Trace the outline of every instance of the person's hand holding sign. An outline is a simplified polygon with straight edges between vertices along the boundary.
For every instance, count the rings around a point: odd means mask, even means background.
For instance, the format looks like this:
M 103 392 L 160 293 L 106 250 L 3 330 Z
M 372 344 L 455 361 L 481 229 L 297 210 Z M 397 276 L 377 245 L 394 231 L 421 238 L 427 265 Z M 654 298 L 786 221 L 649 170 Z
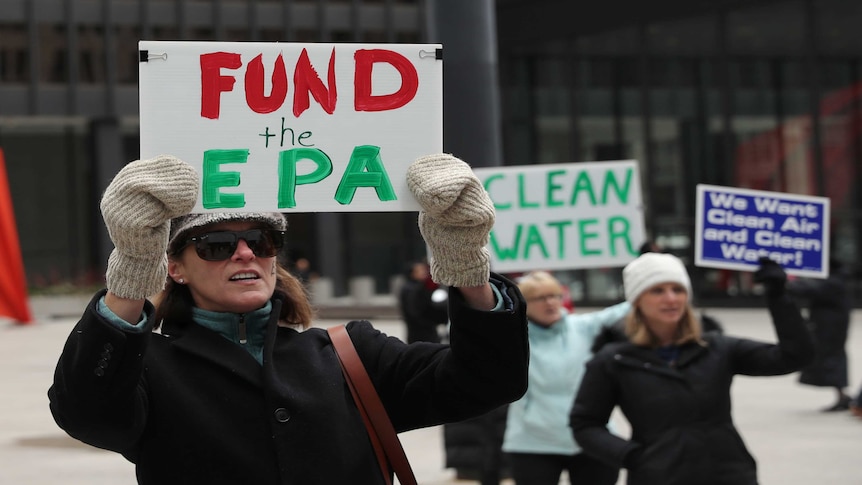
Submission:
M 760 266 L 753 276 L 755 282 L 763 285 L 767 296 L 771 298 L 777 298 L 784 294 L 787 276 L 781 265 L 775 261 L 767 257 L 763 257 L 759 259 Z
M 490 270 L 490 256 L 485 246 L 489 243 L 489 235 L 495 221 L 495 212 L 493 203 L 481 183 L 468 164 L 449 154 L 437 154 L 423 157 L 415 161 L 409 168 L 407 174 L 408 186 L 422 208 L 418 221 L 420 231 L 430 250 L 431 276 L 435 283 L 460 288 L 473 306 L 493 306 L 493 296 L 488 285 Z M 481 303 L 471 299 L 469 287 L 483 287 Z

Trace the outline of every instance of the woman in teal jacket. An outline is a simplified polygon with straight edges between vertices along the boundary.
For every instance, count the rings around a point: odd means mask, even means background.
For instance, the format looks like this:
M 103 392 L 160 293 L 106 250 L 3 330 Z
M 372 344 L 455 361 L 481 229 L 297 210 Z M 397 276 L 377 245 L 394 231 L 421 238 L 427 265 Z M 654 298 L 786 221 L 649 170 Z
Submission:
M 592 357 L 591 346 L 596 336 L 606 327 L 610 327 L 629 311 L 630 305 L 624 302 L 597 312 L 582 314 L 566 314 L 562 307 L 562 284 L 548 272 L 538 271 L 526 275 L 519 280 L 519 287 L 527 302 L 528 332 L 531 352 L 527 394 L 509 406 L 503 450 L 508 453 L 515 484 L 554 485 L 559 483 L 562 470 L 567 469 L 571 483 L 586 483 L 598 485 L 611 485 L 617 482 L 619 470 L 583 454 L 574 439 L 568 424 L 570 409 L 583 375 L 586 362 Z

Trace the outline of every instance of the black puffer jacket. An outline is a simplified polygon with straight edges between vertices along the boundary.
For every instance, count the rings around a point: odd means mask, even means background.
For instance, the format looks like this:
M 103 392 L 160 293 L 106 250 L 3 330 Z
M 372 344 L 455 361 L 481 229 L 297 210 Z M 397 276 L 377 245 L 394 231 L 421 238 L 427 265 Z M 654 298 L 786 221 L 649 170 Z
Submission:
M 628 342 L 608 344 L 589 363 L 571 414 L 571 424 L 576 440 L 587 453 L 611 465 L 628 467 L 628 485 L 753 485 L 757 483 L 755 461 L 746 448 L 732 421 L 731 413 L 730 386 L 734 375 L 766 376 L 793 373 L 811 360 L 815 350 L 798 308 L 786 295 L 770 300 L 769 307 L 779 340 L 778 345 L 714 333 L 705 334 L 703 344 L 693 343 L 683 346 L 675 366 L 671 367 L 652 349 L 636 346 Z M 632 426 L 632 440 L 628 441 L 609 432 L 605 424 L 617 404 Z

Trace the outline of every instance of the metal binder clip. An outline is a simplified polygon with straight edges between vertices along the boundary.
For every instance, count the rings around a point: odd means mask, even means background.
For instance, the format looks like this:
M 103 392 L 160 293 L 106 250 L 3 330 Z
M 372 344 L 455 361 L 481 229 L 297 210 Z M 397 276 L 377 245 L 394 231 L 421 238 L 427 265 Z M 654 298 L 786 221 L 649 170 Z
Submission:
M 151 53 L 147 50 L 139 51 L 139 62 L 148 62 L 152 60 L 158 59 L 166 61 L 168 56 L 167 53 Z
M 442 49 L 439 48 L 434 51 L 419 50 L 419 55 L 420 59 L 429 58 L 434 58 L 438 60 L 442 60 Z

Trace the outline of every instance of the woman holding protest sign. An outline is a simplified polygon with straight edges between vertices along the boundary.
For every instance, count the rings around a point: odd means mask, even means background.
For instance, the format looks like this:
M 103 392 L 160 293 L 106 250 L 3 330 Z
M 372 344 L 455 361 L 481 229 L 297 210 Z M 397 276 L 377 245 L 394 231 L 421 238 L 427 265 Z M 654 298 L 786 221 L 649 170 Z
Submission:
M 118 452 L 136 464 L 138 484 L 286 484 L 385 483 L 360 414 L 347 387 L 329 337 L 323 329 L 311 328 L 312 310 L 300 283 L 278 264 L 276 257 L 284 242 L 286 222 L 280 213 L 219 213 L 187 214 L 194 206 L 199 183 L 194 169 L 176 158 L 165 156 L 130 163 L 117 174 L 102 198 L 101 209 L 114 246 L 106 272 L 107 289 L 97 293 L 66 341 L 49 394 L 52 414 L 59 426 L 72 436 L 90 445 Z M 421 343 L 410 345 L 376 331 L 367 321 L 351 321 L 346 328 L 397 432 L 465 419 L 518 398 L 525 391 L 528 355 L 524 299 L 512 282 L 489 272 L 488 237 L 494 221 L 493 205 L 467 163 L 443 154 L 420 158 L 408 169 L 407 183 L 420 204 L 419 226 L 431 253 L 431 274 L 436 282 L 449 286 L 452 345 Z M 147 298 L 161 292 L 154 305 Z
M 649 485 L 757 485 L 756 463 L 744 445 L 731 417 L 730 387 L 734 374 L 757 376 L 783 375 L 796 371 L 814 358 L 814 347 L 798 308 L 785 291 L 786 274 L 775 261 L 764 258 L 754 276 L 766 289 L 768 306 L 778 338 L 777 345 L 716 333 L 703 333 L 689 302 L 691 286 L 686 268 L 678 258 L 669 254 L 645 253 L 630 263 L 622 270 L 626 299 L 634 306 L 626 321 L 627 342 L 608 344 L 589 363 L 571 412 L 570 422 L 576 439 L 585 452 L 610 465 L 626 467 L 628 484 Z M 607 421 L 616 405 L 620 407 L 632 428 L 630 440 L 611 434 L 606 427 Z

